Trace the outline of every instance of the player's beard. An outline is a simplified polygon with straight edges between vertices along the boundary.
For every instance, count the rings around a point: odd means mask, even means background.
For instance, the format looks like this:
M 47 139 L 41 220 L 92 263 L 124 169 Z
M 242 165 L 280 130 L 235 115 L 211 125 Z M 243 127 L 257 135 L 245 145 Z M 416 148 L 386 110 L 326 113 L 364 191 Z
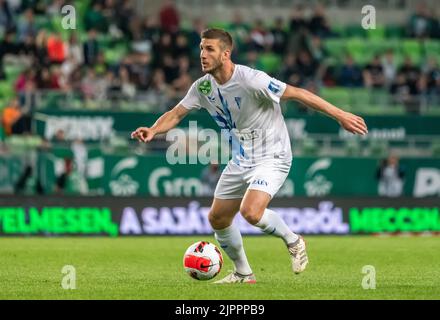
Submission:
M 204 71 L 206 73 L 213 75 L 219 71 L 223 66 L 223 62 L 221 60 L 217 60 L 213 66 L 209 69 Z

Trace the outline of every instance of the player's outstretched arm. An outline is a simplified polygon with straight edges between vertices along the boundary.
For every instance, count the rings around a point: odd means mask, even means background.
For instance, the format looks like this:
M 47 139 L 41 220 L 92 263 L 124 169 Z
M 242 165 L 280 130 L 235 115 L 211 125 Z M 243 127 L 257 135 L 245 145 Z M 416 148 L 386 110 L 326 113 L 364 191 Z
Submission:
M 156 134 L 166 133 L 177 125 L 186 115 L 190 110 L 179 104 L 169 111 L 165 113 L 160 117 L 157 120 L 152 127 L 140 127 L 131 133 L 131 138 L 136 139 L 141 142 L 148 143 L 153 139 Z
M 290 100 L 292 99 L 297 100 L 308 106 L 333 118 L 340 123 L 341 126 L 346 130 L 354 134 L 358 134 L 363 135 L 369 132 L 364 120 L 360 117 L 351 113 L 342 110 L 333 105 L 316 95 L 307 90 L 287 85 L 286 89 L 281 99 L 286 100 Z

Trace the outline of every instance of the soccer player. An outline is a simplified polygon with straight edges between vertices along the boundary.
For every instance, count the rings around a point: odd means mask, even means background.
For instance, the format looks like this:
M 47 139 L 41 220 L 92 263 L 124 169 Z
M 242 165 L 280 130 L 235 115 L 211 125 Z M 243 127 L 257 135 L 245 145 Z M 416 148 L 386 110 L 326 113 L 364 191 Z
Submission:
M 222 174 L 216 188 L 212 205 L 209 214 L 209 221 L 215 233 L 215 237 L 235 266 L 235 271 L 215 283 L 255 283 L 256 279 L 246 257 L 240 232 L 237 226 L 232 223 L 238 210 L 249 223 L 261 229 L 264 233 L 281 238 L 286 245 L 291 258 L 293 273 L 303 272 L 308 262 L 305 240 L 291 231 L 281 217 L 275 212 L 267 208 L 270 201 L 283 184 L 290 170 L 292 159 L 291 144 L 280 106 L 280 100 L 297 100 L 309 107 L 333 118 L 346 130 L 354 134 L 367 134 L 367 126 L 362 118 L 338 108 L 306 90 L 291 86 L 269 76 L 265 73 L 242 65 L 234 64 L 231 60 L 233 42 L 229 33 L 220 29 L 207 29 L 201 33 L 200 54 L 202 71 L 207 74 L 195 81 L 185 97 L 171 110 L 165 113 L 150 127 L 141 127 L 132 132 L 131 137 L 147 144 L 157 134 L 165 133 L 176 126 L 192 109 L 205 108 L 224 131 L 229 132 L 229 141 L 232 146 L 232 157 Z

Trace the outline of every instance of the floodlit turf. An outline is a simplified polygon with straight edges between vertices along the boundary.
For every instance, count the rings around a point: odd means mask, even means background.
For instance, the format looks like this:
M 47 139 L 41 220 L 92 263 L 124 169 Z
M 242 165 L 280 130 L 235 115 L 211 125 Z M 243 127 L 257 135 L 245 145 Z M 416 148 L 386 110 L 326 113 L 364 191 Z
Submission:
M 295 275 L 291 272 L 288 254 L 281 240 L 267 236 L 257 237 L 245 237 L 244 241 L 249 259 L 257 278 L 257 284 L 215 285 L 211 283 L 194 280 L 185 273 L 182 266 L 182 256 L 188 246 L 198 240 L 214 241 L 212 237 L 198 236 L 190 237 L 93 238 L 0 238 L 0 299 L 238 299 L 440 299 L 440 237 L 335 237 L 312 236 L 306 237 L 310 264 L 303 274 Z M 66 265 L 73 265 L 76 270 L 76 290 L 62 290 L 62 268 Z M 365 264 L 374 266 L 376 273 L 376 290 L 366 290 L 362 288 L 362 268 Z M 217 279 L 225 275 L 232 267 L 230 260 L 225 256 L 226 263 Z

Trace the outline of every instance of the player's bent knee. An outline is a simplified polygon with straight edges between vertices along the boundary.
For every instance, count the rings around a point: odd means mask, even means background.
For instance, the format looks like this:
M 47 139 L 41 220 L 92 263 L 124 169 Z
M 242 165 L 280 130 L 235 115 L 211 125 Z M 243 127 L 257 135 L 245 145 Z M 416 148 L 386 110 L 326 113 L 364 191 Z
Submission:
M 240 212 L 247 222 L 253 225 L 257 224 L 260 221 L 262 212 L 257 208 L 249 206 L 243 206 L 240 208 Z
M 219 230 L 222 229 L 226 228 L 231 225 L 231 219 L 230 219 L 212 211 L 210 211 L 208 215 L 208 219 L 213 229 Z

